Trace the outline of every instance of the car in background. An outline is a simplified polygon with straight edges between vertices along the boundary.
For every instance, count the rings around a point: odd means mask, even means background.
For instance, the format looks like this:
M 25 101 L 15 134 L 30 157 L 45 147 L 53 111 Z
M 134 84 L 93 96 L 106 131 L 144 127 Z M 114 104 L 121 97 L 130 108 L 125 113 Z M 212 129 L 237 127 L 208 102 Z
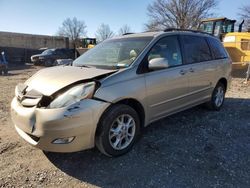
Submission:
M 73 49 L 61 48 L 57 48 L 59 49 L 48 49 L 44 51 L 40 54 L 35 55 L 31 56 L 31 62 L 35 64 L 34 65 L 54 66 L 57 65 L 57 60 L 60 59 L 74 59 L 75 55 L 75 53 Z

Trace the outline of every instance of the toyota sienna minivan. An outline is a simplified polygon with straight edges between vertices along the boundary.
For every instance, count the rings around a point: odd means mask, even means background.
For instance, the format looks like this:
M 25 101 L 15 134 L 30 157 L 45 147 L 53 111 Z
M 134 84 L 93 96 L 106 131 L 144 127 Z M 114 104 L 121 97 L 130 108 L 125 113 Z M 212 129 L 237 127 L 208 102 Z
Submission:
M 137 34 L 130 34 L 106 40 L 84 54 L 74 61 L 72 66 L 63 66 L 41 69 L 24 83 L 18 84 L 15 89 L 15 96 L 11 105 L 11 112 L 16 131 L 25 140 L 32 145 L 45 151 L 60 152 L 73 152 L 90 148 L 96 147 L 104 154 L 110 156 L 118 156 L 127 152 L 131 149 L 138 137 L 142 128 L 159 119 L 184 110 L 200 104 L 206 103 L 212 110 L 220 110 L 223 104 L 226 91 L 230 85 L 231 61 L 220 41 L 216 38 L 207 34 L 195 31 L 179 30 L 172 30 L 161 32 L 148 32 Z

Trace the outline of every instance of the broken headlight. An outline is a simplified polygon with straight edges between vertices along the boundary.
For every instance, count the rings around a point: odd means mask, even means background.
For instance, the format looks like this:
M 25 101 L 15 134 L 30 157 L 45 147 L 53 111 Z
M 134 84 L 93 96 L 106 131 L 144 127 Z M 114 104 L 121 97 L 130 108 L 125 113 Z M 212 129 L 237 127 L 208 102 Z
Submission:
M 82 100 L 87 98 L 91 98 L 93 96 L 95 89 L 95 82 L 90 82 L 84 84 L 75 86 L 71 88 L 65 92 L 58 96 L 52 101 L 48 107 L 49 108 L 60 108 L 64 107 L 69 106 Z

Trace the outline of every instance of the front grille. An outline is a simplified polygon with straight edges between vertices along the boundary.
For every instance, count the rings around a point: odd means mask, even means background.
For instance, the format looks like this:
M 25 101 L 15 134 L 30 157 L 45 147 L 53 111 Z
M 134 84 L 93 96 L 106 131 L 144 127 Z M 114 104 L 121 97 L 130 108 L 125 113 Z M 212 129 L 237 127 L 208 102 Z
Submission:
M 17 99 L 22 106 L 28 107 L 32 107 L 37 105 L 43 96 L 40 92 L 37 91 L 32 89 L 27 91 L 28 86 L 22 85 L 24 84 L 20 84 L 18 85 L 17 86 L 16 91 L 16 95 Z

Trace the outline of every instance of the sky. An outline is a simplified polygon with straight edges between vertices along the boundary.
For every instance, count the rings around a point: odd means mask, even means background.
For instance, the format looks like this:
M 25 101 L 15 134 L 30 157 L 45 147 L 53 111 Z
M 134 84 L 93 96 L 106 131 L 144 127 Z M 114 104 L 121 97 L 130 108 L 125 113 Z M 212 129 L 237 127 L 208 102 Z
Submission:
M 119 28 L 126 24 L 130 26 L 133 32 L 141 32 L 144 28 L 144 24 L 148 21 L 147 10 L 147 6 L 155 0 L 0 0 L 0 31 L 4 31 L 35 34 L 50 35 L 55 35 L 64 20 L 69 17 L 71 18 L 75 17 L 80 20 L 83 20 L 87 26 L 87 37 L 94 37 L 96 31 L 100 24 L 104 23 L 109 25 L 112 31 L 118 32 Z M 250 0 L 218 0 L 219 2 L 218 8 L 212 11 L 219 17 L 223 16 L 240 21 L 239 18 L 239 7 L 250 3 Z

